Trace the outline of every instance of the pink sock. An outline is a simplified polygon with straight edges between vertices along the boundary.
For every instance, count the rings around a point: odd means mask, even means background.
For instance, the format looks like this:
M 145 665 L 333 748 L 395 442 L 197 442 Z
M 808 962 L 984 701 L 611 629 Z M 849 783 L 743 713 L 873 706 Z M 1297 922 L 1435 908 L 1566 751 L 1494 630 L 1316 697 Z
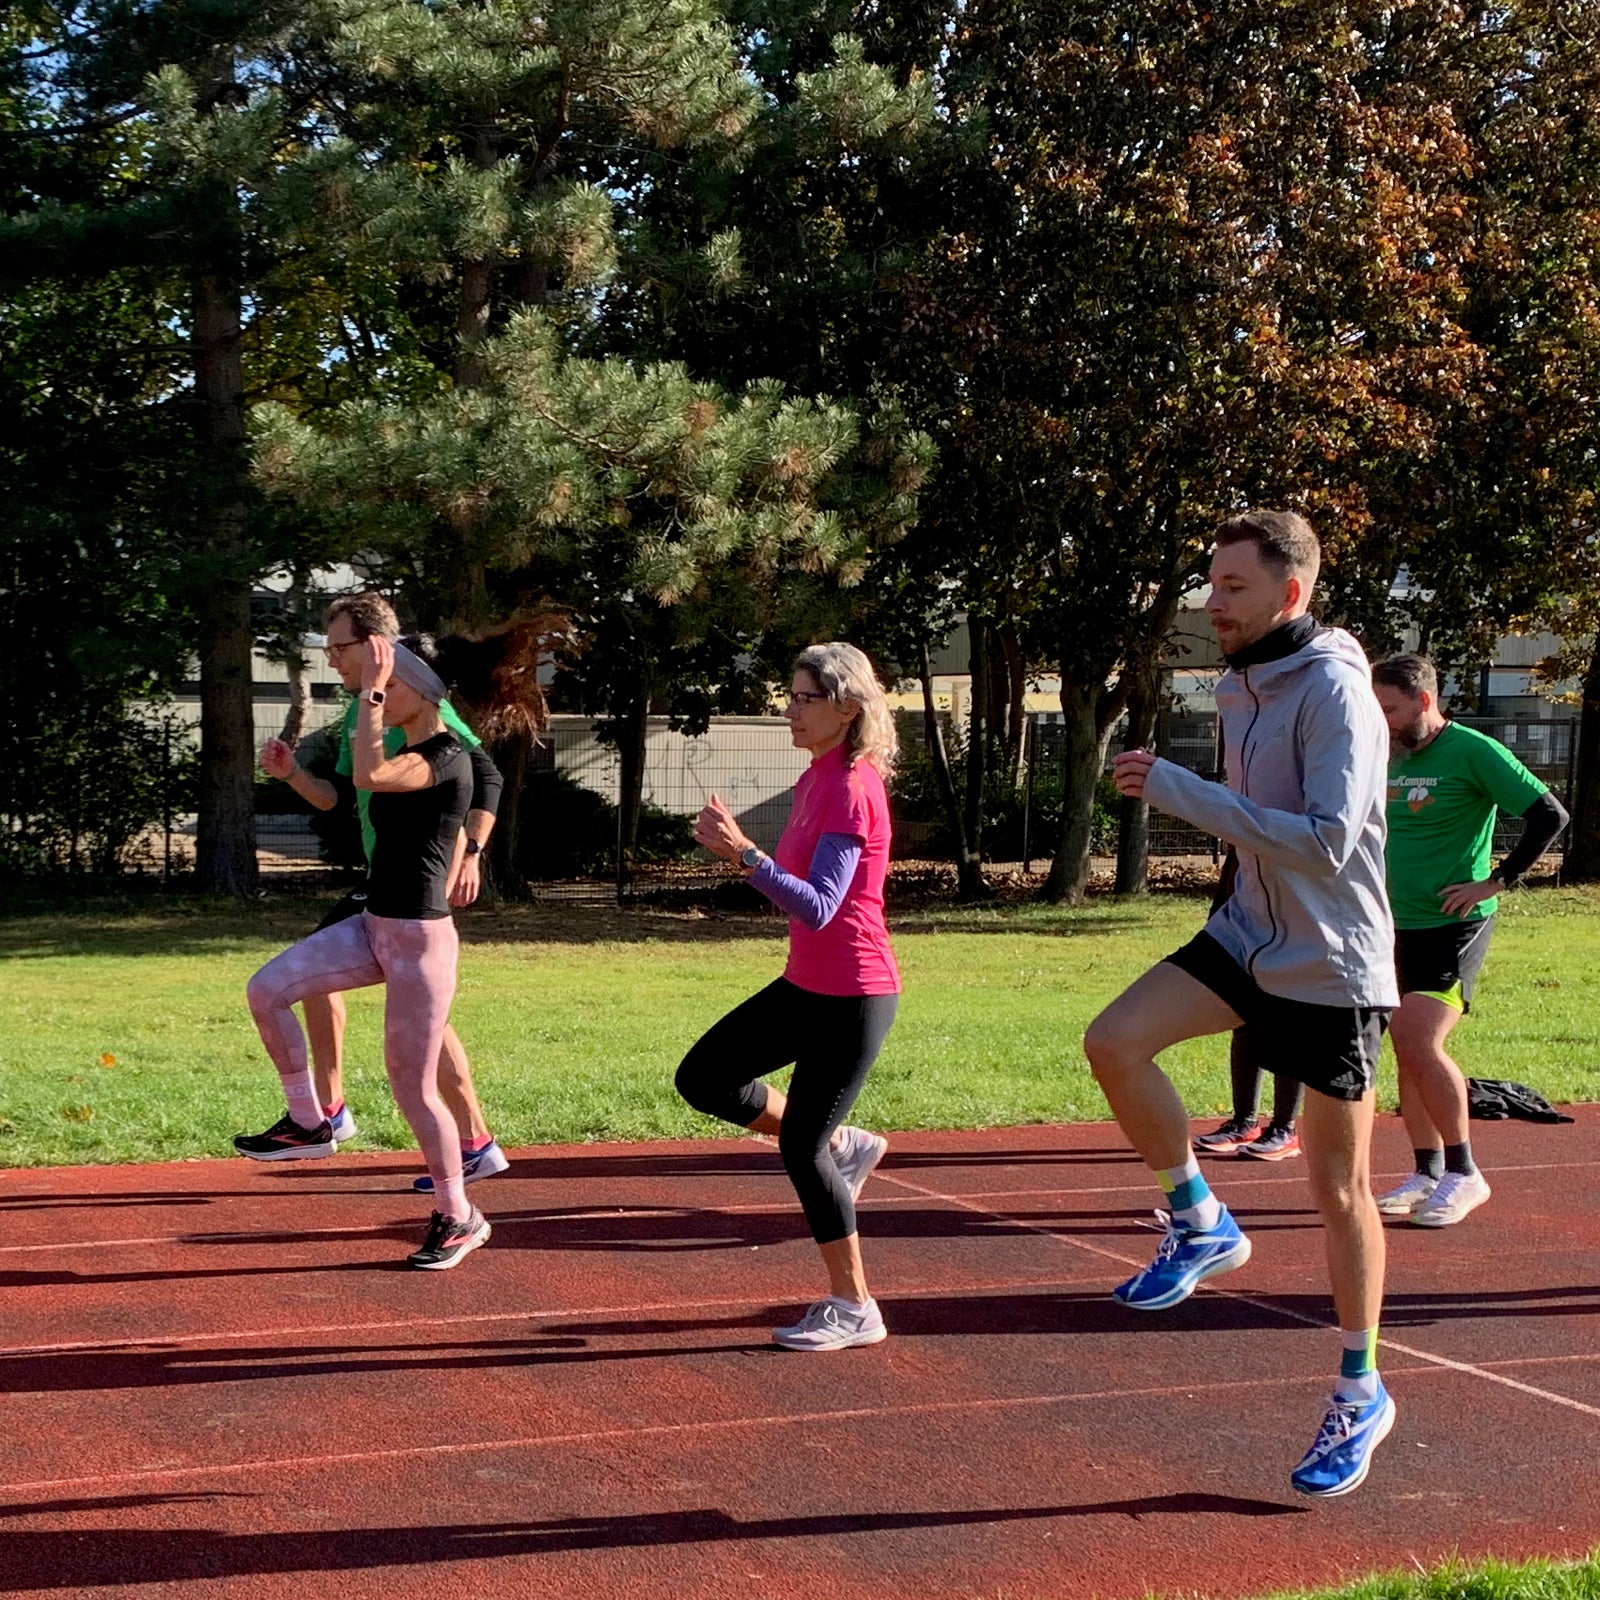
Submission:
M 340 1100 L 324 1108 L 326 1118 L 330 1121 L 334 1120 L 345 1108 L 345 1100 Z
M 481 1136 L 463 1140 L 460 1145 L 464 1155 L 474 1155 L 486 1148 L 493 1142 L 492 1134 L 486 1133 Z

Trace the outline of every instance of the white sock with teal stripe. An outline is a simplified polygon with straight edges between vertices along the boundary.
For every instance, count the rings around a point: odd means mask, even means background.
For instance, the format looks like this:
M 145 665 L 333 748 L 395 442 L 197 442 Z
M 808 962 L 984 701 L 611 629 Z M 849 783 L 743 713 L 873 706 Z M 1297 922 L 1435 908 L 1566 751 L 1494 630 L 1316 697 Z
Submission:
M 1191 1151 L 1183 1166 L 1157 1171 L 1157 1177 L 1166 1196 L 1172 1216 L 1176 1221 L 1203 1232 L 1210 1231 L 1220 1220 L 1223 1208 L 1207 1184 Z
M 1334 1387 L 1334 1399 L 1347 1402 L 1371 1403 L 1377 1398 L 1379 1381 L 1376 1363 L 1377 1327 L 1358 1331 L 1340 1330 L 1343 1349 L 1339 1377 Z

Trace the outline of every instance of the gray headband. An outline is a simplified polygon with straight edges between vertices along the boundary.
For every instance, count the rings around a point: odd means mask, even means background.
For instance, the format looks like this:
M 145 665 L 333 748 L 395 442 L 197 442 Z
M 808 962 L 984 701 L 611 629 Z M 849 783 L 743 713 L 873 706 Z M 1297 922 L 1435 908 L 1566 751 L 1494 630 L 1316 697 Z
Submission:
M 425 700 L 436 705 L 446 698 L 447 690 L 443 681 L 430 665 L 397 641 L 393 646 L 394 656 L 393 676 L 413 689 Z

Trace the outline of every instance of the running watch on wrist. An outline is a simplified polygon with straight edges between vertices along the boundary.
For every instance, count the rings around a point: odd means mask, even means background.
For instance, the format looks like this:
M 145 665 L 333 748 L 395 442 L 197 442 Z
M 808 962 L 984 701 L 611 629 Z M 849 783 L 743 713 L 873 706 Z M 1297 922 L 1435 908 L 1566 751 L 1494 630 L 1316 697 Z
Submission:
M 475 839 L 468 838 L 465 848 L 465 855 L 469 858 L 474 857 L 480 854 L 483 848 L 482 843 Z
M 751 845 L 742 850 L 739 857 L 739 861 L 742 867 L 747 870 L 754 870 L 759 866 L 764 858 L 763 852 L 755 846 Z
M 372 688 L 363 688 L 360 693 L 359 699 L 376 706 L 380 706 L 385 703 L 386 695 L 382 689 Z

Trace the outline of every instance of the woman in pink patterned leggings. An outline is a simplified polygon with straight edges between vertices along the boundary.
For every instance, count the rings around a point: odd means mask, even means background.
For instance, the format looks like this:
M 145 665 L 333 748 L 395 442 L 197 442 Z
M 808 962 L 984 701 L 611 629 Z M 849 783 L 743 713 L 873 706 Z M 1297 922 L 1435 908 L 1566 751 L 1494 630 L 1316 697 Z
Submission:
M 372 793 L 370 814 L 376 833 L 365 911 L 313 934 L 268 962 L 247 986 L 250 1008 L 286 1094 L 288 1114 L 265 1134 L 235 1138 L 235 1148 L 260 1160 L 334 1152 L 332 1131 L 316 1095 L 304 1035 L 292 1006 L 310 996 L 385 984 L 384 1059 L 395 1099 L 417 1137 L 433 1182 L 436 1206 L 422 1247 L 407 1258 L 414 1267 L 435 1270 L 452 1268 L 490 1236 L 489 1223 L 466 1199 L 456 1124 L 437 1089 L 437 1059 L 455 988 L 458 941 L 448 902 L 449 887 L 460 865 L 473 773 L 466 753 L 441 722 L 437 708 L 446 686 L 420 658 L 376 633 L 365 641 L 360 706 L 352 746 L 355 785 Z M 383 753 L 383 727 L 403 728 L 407 744 L 392 758 Z

